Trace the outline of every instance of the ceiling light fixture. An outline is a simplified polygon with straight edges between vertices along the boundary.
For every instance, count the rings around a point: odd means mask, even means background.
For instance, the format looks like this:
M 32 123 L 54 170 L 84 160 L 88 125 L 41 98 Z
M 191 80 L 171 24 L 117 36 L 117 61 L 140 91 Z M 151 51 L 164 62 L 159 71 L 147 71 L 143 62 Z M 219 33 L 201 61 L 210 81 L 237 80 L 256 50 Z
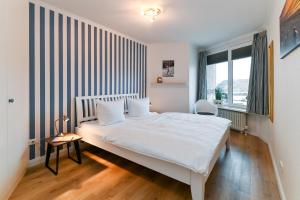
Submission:
M 149 18 L 150 20 L 150 22 L 154 22 L 154 21 L 158 15 L 160 15 L 162 13 L 162 9 L 157 7 L 152 7 L 148 8 L 145 8 L 141 10 L 141 15 Z

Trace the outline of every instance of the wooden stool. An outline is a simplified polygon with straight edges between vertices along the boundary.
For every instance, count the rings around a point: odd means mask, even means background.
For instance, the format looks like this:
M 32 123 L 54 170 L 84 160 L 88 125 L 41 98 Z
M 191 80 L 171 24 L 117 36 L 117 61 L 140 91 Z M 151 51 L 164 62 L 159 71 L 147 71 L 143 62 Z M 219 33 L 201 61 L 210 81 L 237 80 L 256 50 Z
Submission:
M 61 147 L 66 144 L 67 144 L 68 158 L 79 164 L 81 164 L 81 156 L 79 144 L 79 140 L 83 138 L 78 135 L 73 133 L 67 133 L 63 135 L 65 136 L 59 137 L 53 137 L 49 138 L 46 140 L 47 144 L 47 149 L 45 166 L 52 172 L 56 175 L 58 174 L 59 162 L 59 155 L 60 147 Z M 56 146 L 56 170 L 52 169 L 49 165 L 50 156 L 52 151 L 52 147 L 54 149 Z M 74 144 L 77 157 L 77 160 L 70 156 L 69 149 L 72 143 Z

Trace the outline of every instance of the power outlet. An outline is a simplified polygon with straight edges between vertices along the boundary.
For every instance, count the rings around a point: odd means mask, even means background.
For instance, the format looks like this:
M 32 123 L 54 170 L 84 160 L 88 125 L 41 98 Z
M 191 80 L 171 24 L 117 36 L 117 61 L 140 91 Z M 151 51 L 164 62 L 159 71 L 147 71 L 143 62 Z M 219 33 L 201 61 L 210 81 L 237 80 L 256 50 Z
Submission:
M 35 139 L 32 139 L 28 140 L 28 145 L 32 145 L 36 143 Z

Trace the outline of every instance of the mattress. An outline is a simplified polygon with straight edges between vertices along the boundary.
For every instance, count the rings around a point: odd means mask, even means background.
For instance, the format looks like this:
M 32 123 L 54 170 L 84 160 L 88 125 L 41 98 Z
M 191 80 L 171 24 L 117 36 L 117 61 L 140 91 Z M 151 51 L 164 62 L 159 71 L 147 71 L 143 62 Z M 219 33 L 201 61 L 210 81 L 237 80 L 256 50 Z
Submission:
M 184 167 L 198 173 L 208 173 L 210 163 L 218 147 L 231 123 L 229 120 L 213 116 L 209 116 L 181 113 L 165 113 L 161 114 L 153 114 L 139 118 L 134 118 L 126 117 L 126 121 L 108 126 L 100 126 L 97 121 L 86 122 L 81 124 L 81 126 L 78 130 L 78 134 L 90 141 L 100 140 L 129 150 L 141 154 L 176 164 Z

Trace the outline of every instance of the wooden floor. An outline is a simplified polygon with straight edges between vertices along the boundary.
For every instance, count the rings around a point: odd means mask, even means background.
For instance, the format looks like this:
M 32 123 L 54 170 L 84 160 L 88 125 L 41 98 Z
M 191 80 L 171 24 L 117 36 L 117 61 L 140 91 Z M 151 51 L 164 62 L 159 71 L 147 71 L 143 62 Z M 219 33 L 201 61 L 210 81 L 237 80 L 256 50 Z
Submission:
M 95 148 L 91 148 L 83 152 L 83 164 L 79 165 L 65 158 L 61 162 L 59 175 L 55 176 L 47 169 L 41 166 L 28 171 L 10 198 L 12 200 L 28 200 L 32 199 L 41 200 L 55 199 L 72 200 L 107 200 L 105 199 L 156 200 L 162 199 L 170 200 L 191 199 L 190 189 L 188 185 L 182 183 L 109 153 Z M 245 200 L 249 199 L 256 200 L 275 200 L 280 199 L 275 179 L 274 172 L 268 150 L 267 145 L 257 138 L 252 136 L 245 136 L 235 132 L 231 132 L 231 149 L 228 153 L 223 152 L 215 166 L 206 185 L 205 200 Z

